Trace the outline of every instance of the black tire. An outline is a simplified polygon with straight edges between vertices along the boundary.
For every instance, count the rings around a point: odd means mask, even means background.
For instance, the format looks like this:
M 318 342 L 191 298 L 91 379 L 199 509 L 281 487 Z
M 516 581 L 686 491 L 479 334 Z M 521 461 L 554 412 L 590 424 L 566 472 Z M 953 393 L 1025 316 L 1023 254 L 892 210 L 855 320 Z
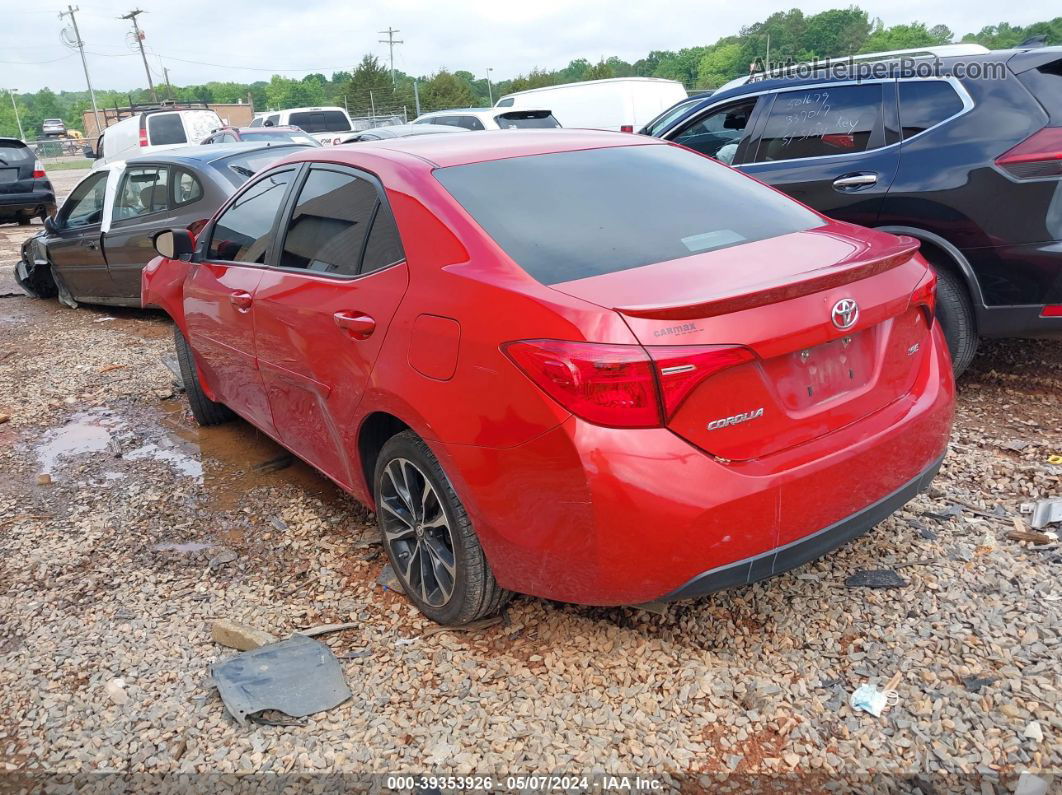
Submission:
M 228 407 L 207 397 L 202 388 L 191 349 L 179 328 L 175 326 L 174 333 L 176 353 L 185 389 L 193 416 L 200 426 L 209 426 L 219 424 L 233 419 L 235 415 Z
M 377 508 L 377 521 L 389 560 L 408 597 L 428 617 L 442 625 L 457 626 L 496 614 L 513 595 L 497 584 L 465 509 L 435 456 L 425 442 L 411 431 L 403 431 L 386 442 L 377 460 L 374 476 L 374 492 Z M 421 497 L 404 505 L 401 496 L 394 491 L 395 477 L 401 477 L 409 494 L 419 489 Z M 411 515 L 403 510 L 405 505 L 420 503 L 419 519 L 416 508 Z M 417 562 L 423 559 L 432 570 L 416 572 Z M 453 576 L 449 576 L 444 560 L 452 562 Z M 433 578 L 437 587 L 430 590 L 425 581 Z M 439 521 L 446 521 L 445 528 L 433 527 Z M 451 591 L 446 595 L 447 579 Z M 402 532 L 405 538 L 395 539 Z
M 952 358 L 954 375 L 958 377 L 966 370 L 975 355 L 979 341 L 972 304 L 965 283 L 961 277 L 948 268 L 936 268 L 937 284 L 936 316 L 941 325 Z
M 26 226 L 30 225 L 32 220 L 33 216 L 20 216 L 17 220 L 18 226 Z

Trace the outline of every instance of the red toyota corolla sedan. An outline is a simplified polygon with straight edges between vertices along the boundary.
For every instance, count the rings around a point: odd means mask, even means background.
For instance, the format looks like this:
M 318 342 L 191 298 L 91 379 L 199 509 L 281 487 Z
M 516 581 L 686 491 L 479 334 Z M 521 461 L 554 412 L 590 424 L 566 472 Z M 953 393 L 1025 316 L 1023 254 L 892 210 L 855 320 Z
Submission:
M 613 605 L 688 598 L 758 580 L 797 566 L 868 530 L 928 486 L 945 451 L 954 405 L 949 357 L 933 312 L 935 280 L 912 240 L 832 221 L 735 170 L 674 144 L 618 133 L 555 130 L 429 136 L 299 152 L 253 178 L 193 240 L 185 229 L 164 233 L 155 242 L 161 254 L 143 272 L 143 303 L 163 307 L 176 322 L 176 343 L 193 414 L 203 424 L 237 413 L 374 508 L 390 560 L 410 598 L 433 620 L 458 625 L 497 611 L 512 591 L 578 603 Z

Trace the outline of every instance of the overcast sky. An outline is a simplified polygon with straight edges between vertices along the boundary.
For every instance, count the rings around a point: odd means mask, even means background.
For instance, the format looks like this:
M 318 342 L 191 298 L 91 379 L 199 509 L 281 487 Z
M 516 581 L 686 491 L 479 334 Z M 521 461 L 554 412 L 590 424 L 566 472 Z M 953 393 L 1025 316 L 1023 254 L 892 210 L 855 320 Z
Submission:
M 484 73 L 489 66 L 498 80 L 536 68 L 560 69 L 574 58 L 596 59 L 613 55 L 633 61 L 651 51 L 709 44 L 794 3 L 747 0 L 732 3 L 679 0 L 625 4 L 611 0 L 282 0 L 138 0 L 150 67 L 161 82 L 163 65 L 169 68 L 171 81 L 181 85 L 218 80 L 250 82 L 278 73 L 293 77 L 350 68 L 367 51 L 386 59 L 387 49 L 377 31 L 393 26 L 404 43 L 395 47 L 395 67 L 412 74 L 428 74 L 442 67 Z M 56 18 L 61 6 L 53 0 L 0 0 L 0 87 L 32 92 L 46 86 L 54 90 L 86 88 L 78 54 L 62 45 L 59 31 L 70 22 Z M 90 73 L 95 88 L 124 90 L 146 86 L 143 68 L 126 35 L 131 25 L 117 17 L 137 6 L 134 0 L 79 0 L 78 22 L 88 55 Z M 947 25 L 958 35 L 1004 21 L 1023 25 L 1057 15 L 1056 0 L 1003 4 L 995 0 L 892 0 L 858 4 L 887 25 L 916 21 Z M 806 14 L 849 4 L 850 0 L 819 0 L 799 4 Z

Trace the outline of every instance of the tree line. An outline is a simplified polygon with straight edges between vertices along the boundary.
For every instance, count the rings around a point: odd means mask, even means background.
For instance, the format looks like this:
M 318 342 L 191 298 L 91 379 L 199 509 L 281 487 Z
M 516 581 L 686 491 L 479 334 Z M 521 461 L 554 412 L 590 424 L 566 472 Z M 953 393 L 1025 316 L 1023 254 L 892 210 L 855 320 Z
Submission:
M 443 68 L 431 75 L 415 77 L 397 70 L 393 75 L 377 57 L 366 54 L 352 70 L 290 78 L 274 74 L 270 80 L 251 82 L 215 81 L 197 85 L 157 87 L 162 99 L 222 103 L 251 102 L 256 110 L 325 105 L 345 106 L 352 116 L 393 114 L 413 119 L 418 102 L 422 112 L 451 108 L 486 106 L 506 93 L 571 82 L 625 76 L 659 77 L 681 81 L 689 91 L 710 90 L 748 71 L 751 63 L 768 58 L 773 63 L 945 44 L 957 39 L 947 26 L 916 23 L 887 26 L 856 6 L 807 15 L 798 9 L 780 11 L 710 45 L 670 51 L 653 51 L 633 63 L 614 56 L 594 62 L 580 58 L 557 70 L 535 68 L 523 75 L 488 83 L 485 75 Z M 91 107 L 87 91 L 54 92 L 44 87 L 37 92 L 15 95 L 26 138 L 37 138 L 44 118 L 62 118 L 70 129 L 82 128 L 82 111 Z M 961 41 L 981 44 L 991 49 L 1011 48 L 1034 36 L 1042 36 L 1048 45 L 1062 44 L 1062 16 L 1022 27 L 1002 22 L 962 36 Z M 96 91 L 98 106 L 111 107 L 153 101 L 146 88 L 129 92 Z M 0 105 L 0 137 L 19 134 L 9 96 Z

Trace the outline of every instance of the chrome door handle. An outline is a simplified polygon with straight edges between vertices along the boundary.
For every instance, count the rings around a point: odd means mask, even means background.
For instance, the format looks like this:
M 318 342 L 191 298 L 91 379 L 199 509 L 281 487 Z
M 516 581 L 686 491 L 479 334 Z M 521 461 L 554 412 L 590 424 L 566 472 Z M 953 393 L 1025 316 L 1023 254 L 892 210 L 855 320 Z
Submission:
M 248 293 L 244 291 L 235 291 L 228 296 L 231 304 L 236 307 L 238 311 L 245 312 L 251 308 L 253 301 L 253 297 Z
M 878 179 L 876 174 L 854 174 L 840 177 L 833 181 L 834 188 L 854 188 L 868 186 L 876 184 Z
M 364 340 L 371 336 L 375 329 L 375 320 L 370 316 L 359 312 L 347 311 L 340 311 L 333 314 L 334 321 L 337 327 L 346 331 L 355 339 Z

